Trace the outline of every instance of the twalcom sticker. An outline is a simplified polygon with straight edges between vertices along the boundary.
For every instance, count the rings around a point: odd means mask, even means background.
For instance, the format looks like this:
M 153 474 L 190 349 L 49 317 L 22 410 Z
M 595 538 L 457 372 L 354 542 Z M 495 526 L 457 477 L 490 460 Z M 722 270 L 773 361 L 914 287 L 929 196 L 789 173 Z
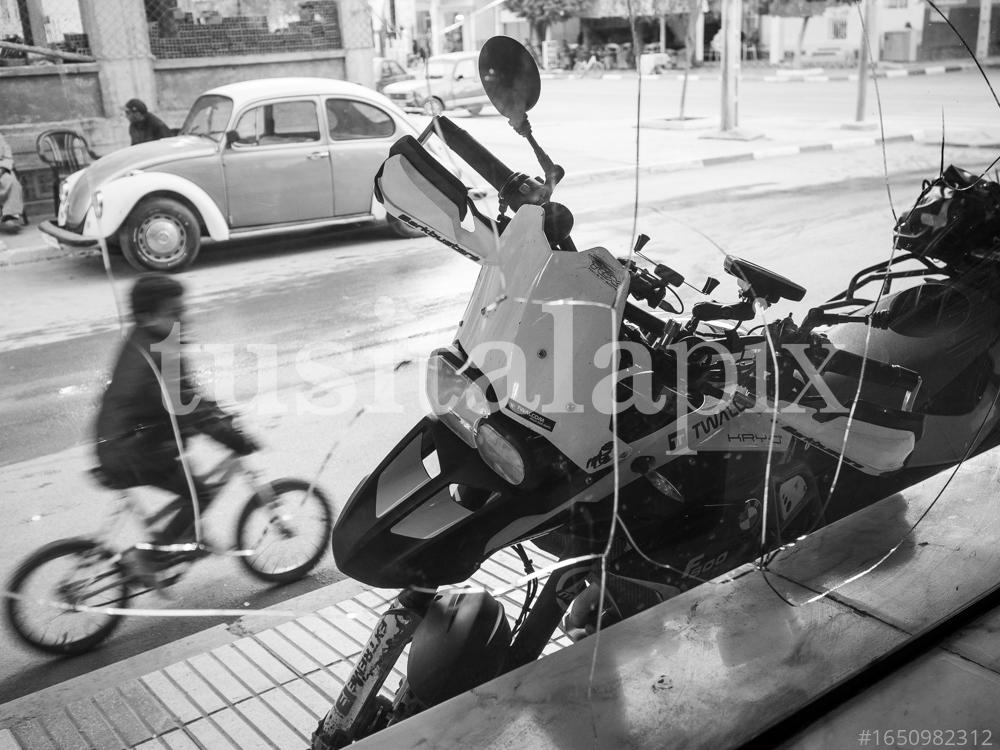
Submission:
M 538 413 L 531 410 L 527 407 L 512 400 L 507 403 L 507 408 L 515 414 L 550 432 L 554 431 L 555 422 L 552 420 Z

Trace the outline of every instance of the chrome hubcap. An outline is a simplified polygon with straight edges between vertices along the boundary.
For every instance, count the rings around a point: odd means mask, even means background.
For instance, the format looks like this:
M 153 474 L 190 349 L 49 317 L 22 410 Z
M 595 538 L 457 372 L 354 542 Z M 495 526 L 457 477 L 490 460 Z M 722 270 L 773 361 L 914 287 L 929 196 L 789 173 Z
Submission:
M 144 223 L 139 234 L 144 253 L 149 256 L 158 260 L 163 260 L 171 258 L 181 252 L 185 242 L 186 234 L 182 226 L 170 217 L 158 215 L 149 218 Z

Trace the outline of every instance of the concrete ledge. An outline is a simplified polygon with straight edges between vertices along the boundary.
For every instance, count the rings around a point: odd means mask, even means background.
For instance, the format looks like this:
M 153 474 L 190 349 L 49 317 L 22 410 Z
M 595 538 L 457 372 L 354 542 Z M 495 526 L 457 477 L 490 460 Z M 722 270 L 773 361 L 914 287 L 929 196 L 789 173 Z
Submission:
M 1000 456 L 994 452 L 966 462 L 938 501 L 947 474 L 939 475 L 829 526 L 783 553 L 767 576 L 744 566 L 732 582 L 706 584 L 554 654 L 500 678 L 363 741 L 357 747 L 512 748 L 728 748 L 742 746 L 852 678 L 996 585 L 1000 577 L 1000 519 L 995 511 L 994 489 Z M 866 714 L 867 726 L 840 715 L 792 747 L 855 747 L 859 730 L 953 726 L 952 718 L 962 716 L 968 728 L 993 729 L 1000 720 L 999 644 L 994 639 L 977 658 L 956 658 L 938 649 L 897 673 L 880 690 L 879 715 Z M 814 593 L 841 584 L 895 549 L 882 566 L 814 602 Z M 949 651 L 962 655 L 960 645 L 949 644 Z

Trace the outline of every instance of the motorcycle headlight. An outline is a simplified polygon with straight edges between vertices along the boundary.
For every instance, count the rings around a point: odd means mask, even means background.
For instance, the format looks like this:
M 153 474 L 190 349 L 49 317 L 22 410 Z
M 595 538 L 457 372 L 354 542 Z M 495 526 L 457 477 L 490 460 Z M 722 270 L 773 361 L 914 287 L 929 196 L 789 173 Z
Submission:
M 476 447 L 474 434 L 477 423 L 493 411 L 491 402 L 481 386 L 476 381 L 459 371 L 461 366 L 451 360 L 446 352 L 435 354 L 428 363 L 428 373 L 427 390 L 434 413 L 470 447 Z
M 517 441 L 498 426 L 488 422 L 481 422 L 475 433 L 475 443 L 480 455 L 486 464 L 502 478 L 513 486 L 519 486 L 523 484 L 528 475 L 527 462 L 520 449 Z

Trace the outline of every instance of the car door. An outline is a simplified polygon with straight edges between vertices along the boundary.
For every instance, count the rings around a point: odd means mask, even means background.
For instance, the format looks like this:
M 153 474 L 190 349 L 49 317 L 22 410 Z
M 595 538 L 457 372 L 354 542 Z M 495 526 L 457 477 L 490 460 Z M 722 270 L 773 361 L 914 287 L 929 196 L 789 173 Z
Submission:
M 330 218 L 334 210 L 333 183 L 327 139 L 320 126 L 317 100 L 310 98 L 282 100 L 256 105 L 241 113 L 227 139 L 227 146 L 223 154 L 223 168 L 226 184 L 230 225 L 235 228 Z
M 388 112 L 371 103 L 345 97 L 327 97 L 323 105 L 328 128 L 330 160 L 333 175 L 334 207 L 337 216 L 370 214 L 375 174 L 388 155 L 389 149 L 398 136 L 395 120 Z
M 478 77 L 477 59 L 473 58 L 459 60 L 456 64 L 453 75 L 452 94 L 455 105 L 460 106 L 464 103 L 481 95 L 483 90 Z

